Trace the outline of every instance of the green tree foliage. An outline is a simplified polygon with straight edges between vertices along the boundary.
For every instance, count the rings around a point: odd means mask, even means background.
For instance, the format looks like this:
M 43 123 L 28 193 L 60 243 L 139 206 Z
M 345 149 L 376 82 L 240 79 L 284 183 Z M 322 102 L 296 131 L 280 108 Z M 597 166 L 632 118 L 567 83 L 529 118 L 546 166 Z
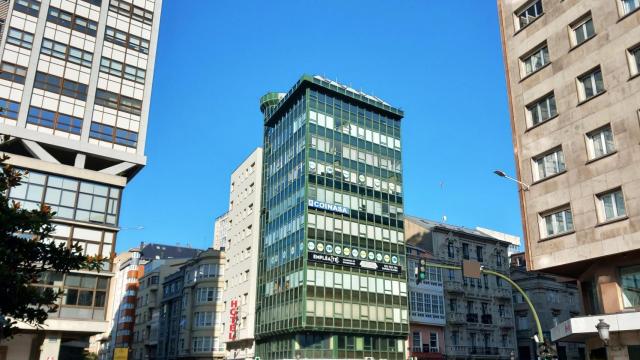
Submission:
M 8 157 L 0 153 L 0 246 L 0 339 L 12 336 L 18 321 L 37 327 L 41 326 L 51 312 L 55 312 L 57 299 L 62 295 L 62 289 L 58 289 L 33 286 L 47 272 L 68 273 L 74 270 L 99 270 L 103 258 L 83 255 L 82 247 L 77 243 L 70 246 L 47 240 L 56 227 L 50 222 L 54 214 L 46 204 L 37 210 L 28 210 L 21 208 L 19 203 L 7 199 L 9 189 L 20 185 L 22 173 L 7 163 Z

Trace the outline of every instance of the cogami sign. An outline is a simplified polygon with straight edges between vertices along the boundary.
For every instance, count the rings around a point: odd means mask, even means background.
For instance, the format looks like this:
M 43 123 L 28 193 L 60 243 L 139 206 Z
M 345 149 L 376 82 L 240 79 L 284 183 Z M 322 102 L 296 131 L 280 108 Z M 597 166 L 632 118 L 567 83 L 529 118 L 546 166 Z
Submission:
M 229 336 L 229 340 L 235 340 L 236 338 L 236 331 L 238 316 L 238 301 L 237 299 L 233 299 L 232 301 L 231 299 L 230 314 L 230 319 Z
M 343 214 L 348 215 L 351 213 L 349 208 L 343 206 L 331 204 L 326 203 L 315 200 L 308 200 L 308 207 L 318 209 L 334 212 Z
M 338 256 L 323 254 L 315 252 L 308 252 L 308 261 L 336 265 L 358 268 L 369 270 L 393 273 L 397 274 L 401 273 L 401 267 L 397 265 L 381 263 L 353 258 L 347 258 Z

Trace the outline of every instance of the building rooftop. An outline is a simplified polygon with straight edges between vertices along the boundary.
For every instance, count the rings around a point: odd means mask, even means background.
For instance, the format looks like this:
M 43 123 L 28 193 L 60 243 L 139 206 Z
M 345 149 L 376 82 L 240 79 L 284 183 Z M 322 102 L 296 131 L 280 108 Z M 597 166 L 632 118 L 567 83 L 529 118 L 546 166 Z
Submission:
M 446 231 L 450 231 L 493 240 L 513 244 L 513 242 L 506 239 L 514 236 L 483 228 L 477 228 L 473 229 L 467 227 L 449 224 L 408 215 L 404 217 L 414 222 L 427 228 L 433 229 L 435 228 Z M 495 234 L 499 234 L 501 236 L 493 235 Z M 519 237 L 517 237 L 519 244 Z
M 141 259 L 148 260 L 160 259 L 183 258 L 191 258 L 195 256 L 203 250 L 189 247 L 175 246 L 171 245 L 159 244 L 149 243 L 151 244 L 141 244 Z
M 354 89 L 350 87 L 332 80 L 327 79 L 319 75 L 310 75 L 304 74 L 286 94 L 278 93 L 269 93 L 261 98 L 261 110 L 267 110 L 265 114 L 265 124 L 268 125 L 272 123 L 271 119 L 275 117 L 283 106 L 292 95 L 307 87 L 317 87 L 326 89 L 350 99 L 355 100 L 360 103 L 384 113 L 395 120 L 399 120 L 404 116 L 404 112 L 399 108 L 393 106 L 378 97 Z M 270 100 L 271 104 L 267 104 Z

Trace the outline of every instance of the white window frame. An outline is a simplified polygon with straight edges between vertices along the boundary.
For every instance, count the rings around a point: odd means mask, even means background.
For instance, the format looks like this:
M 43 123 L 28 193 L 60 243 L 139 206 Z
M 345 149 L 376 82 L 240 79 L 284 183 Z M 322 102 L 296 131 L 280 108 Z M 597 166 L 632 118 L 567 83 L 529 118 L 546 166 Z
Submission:
M 521 68 L 521 78 L 527 77 L 535 73 L 551 63 L 549 51 L 546 41 L 535 48 L 524 55 L 520 58 Z M 541 61 L 540 65 L 535 67 L 536 62 L 533 59 L 536 55 Z M 527 64 L 530 63 L 531 70 L 529 72 L 527 69 Z
M 616 152 L 615 139 L 610 123 L 586 134 L 587 151 L 589 160 L 593 160 L 601 158 Z M 601 147 L 605 151 L 601 154 L 596 154 L 595 148 L 595 142 L 599 142 Z M 611 144 L 610 149 L 607 145 L 605 134 L 608 131 L 611 135 Z
M 553 91 L 531 102 L 525 107 L 526 113 L 527 126 L 530 128 L 541 124 L 556 117 L 558 114 L 557 108 L 557 104 L 555 100 L 555 94 Z M 545 107 L 549 117 L 542 119 L 542 108 Z M 536 123 L 534 123 L 534 113 L 537 113 L 540 120 Z M 551 100 L 553 100 L 553 108 L 551 105 Z
M 413 333 L 412 331 L 412 351 L 415 352 L 422 352 L 422 334 L 423 333 L 414 331 Z M 418 334 L 419 344 L 414 343 L 416 339 L 415 335 Z
M 627 55 L 629 64 L 630 76 L 632 77 L 636 76 L 640 74 L 640 44 L 638 44 L 628 49 L 627 50 Z
M 514 17 L 515 27 L 516 31 L 523 29 L 529 25 L 534 21 L 543 15 L 544 15 L 544 9 L 542 5 L 542 0 L 534 0 L 521 7 L 514 13 Z M 527 24 L 522 24 L 520 20 L 520 16 L 526 12 L 531 9 L 534 9 L 535 16 L 527 17 Z M 539 13 L 536 7 L 539 3 L 540 11 Z
M 566 171 L 566 163 L 562 147 L 560 146 L 554 148 L 532 158 L 532 169 L 533 177 L 534 181 L 539 181 L 562 173 Z M 556 165 L 555 172 L 542 174 L 540 172 L 540 166 L 539 162 L 542 161 L 543 165 L 545 161 L 546 159 L 552 158 Z M 546 165 L 543 166 L 546 171 Z
M 589 12 L 576 21 L 570 25 L 570 38 L 572 47 L 576 47 L 584 43 L 593 37 L 597 34 L 593 20 L 592 14 Z M 586 31 L 586 25 L 590 20 L 592 24 L 593 32 L 589 37 Z M 582 31 L 585 36 L 585 38 L 579 43 L 577 35 L 578 31 Z
M 580 102 L 583 102 L 595 97 L 602 93 L 606 91 L 603 73 L 601 68 L 602 67 L 598 66 L 577 77 L 576 82 L 577 80 L 578 93 Z M 592 88 L 594 92 L 592 95 L 587 97 L 586 90 L 584 85 L 587 81 L 591 83 Z M 596 75 L 599 71 L 601 79 L 602 84 L 602 88 L 598 91 L 597 86 Z
M 571 208 L 569 204 L 567 204 L 561 207 L 541 213 L 539 216 L 540 239 L 544 239 L 554 237 L 573 232 L 575 231 L 573 216 Z M 552 222 L 553 233 L 549 234 L 547 230 L 547 219 L 550 219 Z M 559 229 L 559 224 L 556 220 L 557 215 L 562 215 L 562 222 L 564 225 L 564 229 Z M 571 220 L 571 226 L 570 229 L 567 225 L 567 213 L 570 214 Z
M 640 0 L 618 0 L 619 15 L 622 17 L 626 16 L 640 9 Z M 631 3 L 634 7 L 634 8 L 625 9 L 625 4 L 627 3 Z
M 626 202 L 624 198 L 624 194 L 621 187 L 619 187 L 614 189 L 603 192 L 596 195 L 598 217 L 601 223 L 612 221 L 619 219 L 626 218 L 627 216 Z M 604 201 L 608 198 L 611 201 L 612 205 L 613 216 L 607 218 Z M 619 206 L 618 201 L 621 201 L 621 207 Z M 615 196 L 619 193 L 619 197 Z

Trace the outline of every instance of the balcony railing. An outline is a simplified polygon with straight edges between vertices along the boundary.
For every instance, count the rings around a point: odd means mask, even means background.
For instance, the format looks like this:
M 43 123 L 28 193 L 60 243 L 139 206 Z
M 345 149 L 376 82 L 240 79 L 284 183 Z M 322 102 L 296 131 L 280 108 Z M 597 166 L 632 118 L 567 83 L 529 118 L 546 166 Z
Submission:
M 500 350 L 496 347 L 481 347 L 471 346 L 469 350 L 470 350 L 469 354 L 476 355 L 498 355 Z
M 494 290 L 494 296 L 498 298 L 509 299 L 513 298 L 512 297 L 512 293 L 511 289 L 505 288 L 499 288 Z
M 460 324 L 465 323 L 466 319 L 465 314 L 458 312 L 447 312 L 447 322 L 450 323 Z
M 464 289 L 461 283 L 462 282 L 447 280 L 449 281 L 445 281 L 445 286 L 444 286 L 446 291 L 454 293 L 464 293 Z
M 506 327 L 513 328 L 514 326 L 514 319 L 511 317 L 499 317 L 499 319 L 498 324 L 502 327 Z

